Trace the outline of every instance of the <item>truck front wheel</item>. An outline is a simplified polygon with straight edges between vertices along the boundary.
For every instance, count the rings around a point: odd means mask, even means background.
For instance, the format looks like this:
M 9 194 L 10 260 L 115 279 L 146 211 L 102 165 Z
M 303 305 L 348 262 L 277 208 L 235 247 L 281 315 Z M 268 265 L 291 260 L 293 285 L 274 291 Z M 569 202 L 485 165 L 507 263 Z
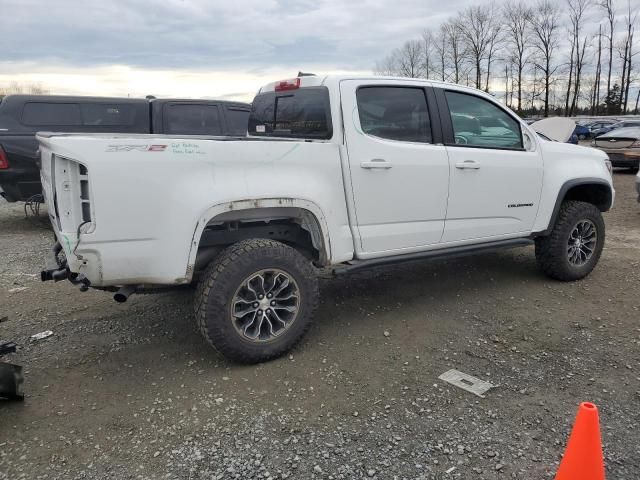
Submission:
M 544 237 L 538 237 L 535 242 L 535 251 L 537 261 L 544 273 L 551 278 L 563 281 L 574 281 L 585 277 L 594 269 L 600 257 L 604 245 L 605 235 L 605 225 L 601 213 L 597 207 L 590 203 L 570 200 L 562 204 L 555 224 L 550 234 Z
M 251 239 L 242 241 L 227 248 L 211 262 L 201 279 L 195 296 L 195 312 L 199 329 L 207 341 L 225 356 L 237 362 L 254 363 L 265 361 L 281 355 L 290 349 L 299 341 L 309 328 L 318 302 L 318 284 L 315 272 L 309 261 L 298 251 L 280 242 L 264 239 Z

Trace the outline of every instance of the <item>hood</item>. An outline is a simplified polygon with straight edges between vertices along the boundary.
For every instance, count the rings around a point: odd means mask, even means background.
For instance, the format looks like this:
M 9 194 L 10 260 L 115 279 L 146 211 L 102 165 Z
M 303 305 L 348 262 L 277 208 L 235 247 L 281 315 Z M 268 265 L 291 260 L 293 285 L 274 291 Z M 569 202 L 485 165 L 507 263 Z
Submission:
M 574 121 L 567 118 L 559 117 L 549 117 L 535 122 L 530 125 L 531 128 L 549 138 L 558 142 L 565 143 L 570 139 L 575 129 L 576 125 Z

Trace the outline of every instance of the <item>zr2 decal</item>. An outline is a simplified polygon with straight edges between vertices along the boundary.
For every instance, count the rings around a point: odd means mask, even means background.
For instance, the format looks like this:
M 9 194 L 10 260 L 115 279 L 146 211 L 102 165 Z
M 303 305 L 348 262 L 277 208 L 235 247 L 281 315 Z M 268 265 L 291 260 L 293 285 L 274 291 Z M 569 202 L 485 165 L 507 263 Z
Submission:
M 108 152 L 125 152 L 138 151 L 143 152 L 147 151 L 152 152 L 160 152 L 165 151 L 168 145 L 164 144 L 153 144 L 151 145 L 108 145 L 105 151 Z

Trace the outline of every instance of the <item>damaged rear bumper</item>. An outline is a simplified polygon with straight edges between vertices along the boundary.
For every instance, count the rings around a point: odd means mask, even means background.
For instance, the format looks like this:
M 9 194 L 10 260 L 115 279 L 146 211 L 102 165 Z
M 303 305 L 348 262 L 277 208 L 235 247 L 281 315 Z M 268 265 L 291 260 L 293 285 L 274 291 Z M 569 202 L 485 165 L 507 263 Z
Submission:
M 83 274 L 78 274 L 70 271 L 65 256 L 60 254 L 64 253 L 60 242 L 57 242 L 46 257 L 46 265 L 45 270 L 42 270 L 40 274 L 42 282 L 51 280 L 55 282 L 67 279 L 72 283 L 80 286 L 81 291 L 85 291 L 90 287 L 91 283 Z

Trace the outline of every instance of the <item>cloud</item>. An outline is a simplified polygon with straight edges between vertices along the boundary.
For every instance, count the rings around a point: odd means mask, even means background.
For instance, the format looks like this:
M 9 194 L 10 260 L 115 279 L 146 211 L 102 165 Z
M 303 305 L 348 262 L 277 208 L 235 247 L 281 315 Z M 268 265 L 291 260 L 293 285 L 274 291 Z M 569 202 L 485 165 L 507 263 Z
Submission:
M 433 0 L 398 0 L 386 2 L 367 0 L 352 2 L 336 0 L 162 0 L 123 0 L 97 1 L 57 0 L 54 6 L 43 0 L 3 0 L 4 11 L 12 12 L 11 21 L 3 23 L 3 37 L 15 40 L 0 49 L 0 61 L 40 61 L 79 66 L 122 65 L 149 68 L 228 69 L 254 69 L 278 67 L 302 68 L 310 64 L 334 68 L 359 70 L 370 69 L 376 60 L 406 39 L 418 35 L 426 27 L 438 25 L 443 18 L 464 4 L 464 0 L 453 0 L 445 3 Z

